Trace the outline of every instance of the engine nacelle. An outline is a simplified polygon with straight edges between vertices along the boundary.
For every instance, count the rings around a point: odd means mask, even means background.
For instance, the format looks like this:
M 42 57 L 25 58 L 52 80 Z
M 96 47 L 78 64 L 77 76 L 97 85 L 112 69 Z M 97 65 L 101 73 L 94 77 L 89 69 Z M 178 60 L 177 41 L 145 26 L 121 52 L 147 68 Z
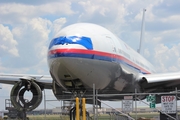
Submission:
M 27 111 L 31 111 L 37 107 L 38 107 L 42 100 L 42 91 L 40 87 L 36 82 L 28 80 L 23 80 L 18 82 L 13 86 L 13 87 L 11 91 L 10 99 L 11 99 L 12 104 L 17 110 L 21 111 L 25 110 Z M 32 94 L 32 99 L 30 100 L 24 99 L 24 95 L 26 91 L 30 91 Z

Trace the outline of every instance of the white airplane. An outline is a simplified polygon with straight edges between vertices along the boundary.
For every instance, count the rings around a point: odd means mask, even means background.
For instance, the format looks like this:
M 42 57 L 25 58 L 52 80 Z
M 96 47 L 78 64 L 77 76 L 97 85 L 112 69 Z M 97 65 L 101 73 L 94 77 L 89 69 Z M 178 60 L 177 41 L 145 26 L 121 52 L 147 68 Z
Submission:
M 10 84 L 14 85 L 11 91 L 11 100 L 13 105 L 20 111 L 26 108 L 27 111 L 30 111 L 38 107 L 41 102 L 42 98 L 42 90 L 47 89 L 52 89 L 55 96 L 59 100 L 72 98 L 72 94 L 81 95 L 85 97 L 92 95 L 93 83 L 98 91 L 98 94 L 111 94 L 134 93 L 136 88 L 138 93 L 139 92 L 143 93 L 148 92 L 161 92 L 174 91 L 176 86 L 180 90 L 180 72 L 174 73 L 159 74 L 155 74 L 155 68 L 149 62 L 120 39 L 108 30 L 98 25 L 87 23 L 78 23 L 66 27 L 60 31 L 50 43 L 48 52 L 47 57 L 48 61 L 49 69 L 51 76 L 37 75 L 11 74 L 0 74 L 0 83 Z M 102 96 L 98 99 L 105 100 L 121 100 L 123 96 Z M 33 95 L 32 100 L 26 101 L 23 96 L 26 91 L 31 91 Z M 142 100 L 145 96 L 141 96 Z M 93 101 L 86 101 L 90 103 Z

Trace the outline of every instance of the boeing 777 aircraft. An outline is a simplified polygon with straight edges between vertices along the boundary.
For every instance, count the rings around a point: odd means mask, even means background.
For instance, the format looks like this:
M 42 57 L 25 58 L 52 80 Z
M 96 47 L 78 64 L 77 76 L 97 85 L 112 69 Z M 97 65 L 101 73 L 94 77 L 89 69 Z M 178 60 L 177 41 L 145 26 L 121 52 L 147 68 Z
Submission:
M 70 95 L 81 95 L 85 97 L 92 94 L 93 84 L 98 91 L 98 94 L 104 94 L 106 93 L 111 94 L 134 93 L 135 89 L 137 89 L 137 92 L 161 92 L 174 91 L 176 86 L 180 90 L 180 72 L 176 73 L 157 74 L 154 67 L 147 60 L 108 30 L 98 25 L 87 23 L 78 23 L 66 27 L 61 30 L 50 43 L 47 55 L 49 70 L 51 76 L 37 75 L 13 74 L 0 74 L 0 83 L 9 84 L 14 85 L 11 91 L 10 97 L 13 105 L 20 111 L 26 108 L 26 110 L 30 111 L 38 107 L 41 102 L 42 98 L 42 90 L 47 89 L 52 89 L 55 96 L 58 100 L 65 99 L 69 99 L 73 97 Z M 122 96 L 102 96 L 98 99 L 105 100 L 118 100 L 122 99 Z M 26 91 L 31 91 L 33 95 L 32 100 L 26 101 L 23 96 Z M 142 100 L 145 96 L 141 96 Z

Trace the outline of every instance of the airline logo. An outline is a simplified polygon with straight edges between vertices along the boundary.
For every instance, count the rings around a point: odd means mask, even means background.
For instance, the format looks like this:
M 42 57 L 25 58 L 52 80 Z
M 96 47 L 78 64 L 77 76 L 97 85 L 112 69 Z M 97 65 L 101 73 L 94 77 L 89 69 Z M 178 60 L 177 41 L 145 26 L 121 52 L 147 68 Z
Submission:
M 51 42 L 49 46 L 49 50 L 50 49 L 55 45 L 59 45 L 70 44 L 79 44 L 83 46 L 89 50 L 92 50 L 93 49 L 93 45 L 91 39 L 88 37 L 80 36 L 82 37 L 76 36 L 59 36 L 61 37 L 54 38 Z

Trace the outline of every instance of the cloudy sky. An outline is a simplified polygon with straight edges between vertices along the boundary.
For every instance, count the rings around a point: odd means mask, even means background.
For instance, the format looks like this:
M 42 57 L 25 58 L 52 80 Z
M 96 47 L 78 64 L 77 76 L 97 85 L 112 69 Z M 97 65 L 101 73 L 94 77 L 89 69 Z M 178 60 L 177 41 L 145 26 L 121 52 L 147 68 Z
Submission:
M 147 9 L 145 16 L 145 38 L 143 44 L 143 56 L 149 60 L 157 69 L 158 72 L 172 72 L 180 70 L 180 6 L 179 8 L 180 1 L 164 0 L 158 0 L 154 1 L 150 0 L 78 0 L 37 0 L 26 1 L 22 0 L 6 0 L 8 1 L 0 0 L 0 73 L 42 74 L 49 74 L 46 60 L 47 48 L 50 41 L 56 33 L 64 27 L 77 22 L 88 22 L 100 25 L 110 30 L 137 51 L 139 43 L 143 8 Z M 9 98 L 10 86 L 0 84 L 0 101 L 4 103 L 4 99 Z M 4 106 L 0 106 L 0 110 L 4 108 Z

